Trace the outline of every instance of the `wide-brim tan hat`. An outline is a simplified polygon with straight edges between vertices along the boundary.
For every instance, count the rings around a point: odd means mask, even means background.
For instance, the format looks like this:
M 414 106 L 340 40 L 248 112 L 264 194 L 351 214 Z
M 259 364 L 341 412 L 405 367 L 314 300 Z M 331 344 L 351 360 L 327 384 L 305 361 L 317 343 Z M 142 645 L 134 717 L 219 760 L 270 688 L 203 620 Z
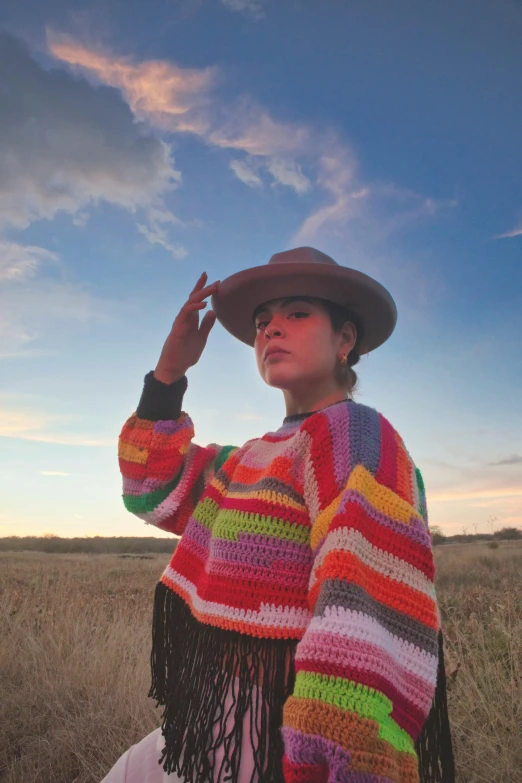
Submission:
M 396 325 L 397 313 L 395 302 L 386 288 L 373 278 L 360 271 L 340 265 L 329 256 L 311 247 L 301 247 L 273 254 L 267 264 L 242 270 L 221 281 L 217 294 L 212 295 L 212 308 L 221 324 L 235 337 L 250 346 L 254 346 L 256 335 L 253 313 L 258 306 L 272 300 L 299 295 L 325 299 L 351 309 L 360 319 L 363 336 L 359 351 L 361 355 L 376 349 L 390 337 Z

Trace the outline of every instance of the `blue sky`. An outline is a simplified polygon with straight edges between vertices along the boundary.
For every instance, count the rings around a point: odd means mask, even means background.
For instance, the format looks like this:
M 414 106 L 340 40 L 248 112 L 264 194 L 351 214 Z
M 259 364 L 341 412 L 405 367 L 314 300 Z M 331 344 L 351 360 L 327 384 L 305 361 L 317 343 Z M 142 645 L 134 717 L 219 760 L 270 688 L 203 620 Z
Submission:
M 398 326 L 389 341 L 359 362 L 359 401 L 377 408 L 397 428 L 425 478 L 430 522 L 448 533 L 486 531 L 505 525 L 522 526 L 522 263 L 522 104 L 522 8 L 514 2 L 419 3 L 238 0 L 183 0 L 179 2 L 3 2 L 0 17 L 0 458 L 1 495 L 0 534 L 159 535 L 123 509 L 116 450 L 118 431 L 137 406 L 145 373 L 154 367 L 171 323 L 202 270 L 213 280 L 266 261 L 274 252 L 304 244 L 320 248 L 341 263 L 373 275 L 389 289 L 398 306 Z M 197 442 L 241 443 L 280 426 L 286 411 L 281 392 L 263 385 L 252 352 L 216 323 L 200 363 L 189 371 L 184 407 L 194 420 Z

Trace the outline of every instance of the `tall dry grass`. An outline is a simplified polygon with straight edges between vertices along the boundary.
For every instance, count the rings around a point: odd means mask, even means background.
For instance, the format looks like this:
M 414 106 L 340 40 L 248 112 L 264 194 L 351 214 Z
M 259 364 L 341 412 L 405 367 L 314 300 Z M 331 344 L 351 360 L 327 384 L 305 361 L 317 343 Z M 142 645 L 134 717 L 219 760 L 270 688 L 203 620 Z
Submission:
M 165 563 L 165 555 L 145 560 L 120 559 L 116 556 L 76 555 L 52 555 L 29 553 L 0 556 L 0 780 L 10 783 L 90 783 L 99 782 L 124 750 L 160 724 L 153 701 L 147 698 L 149 683 L 148 660 L 150 649 L 152 590 Z
M 454 741 L 459 783 L 520 783 L 522 779 L 522 547 L 520 542 L 502 543 L 498 550 L 490 550 L 485 543 L 435 548 L 437 576 L 436 584 L 444 631 L 446 667 L 449 671 L 448 692 L 449 711 Z
M 160 724 L 152 701 L 148 699 L 150 634 L 153 587 L 166 562 L 164 554 L 145 560 L 121 559 L 115 556 L 21 554 L 0 555 L 0 781 L 7 783 L 98 783 L 126 748 Z M 508 543 L 493 551 L 484 544 L 436 548 L 437 590 L 443 618 L 449 709 L 459 783 L 520 783 L 522 772 L 522 545 Z

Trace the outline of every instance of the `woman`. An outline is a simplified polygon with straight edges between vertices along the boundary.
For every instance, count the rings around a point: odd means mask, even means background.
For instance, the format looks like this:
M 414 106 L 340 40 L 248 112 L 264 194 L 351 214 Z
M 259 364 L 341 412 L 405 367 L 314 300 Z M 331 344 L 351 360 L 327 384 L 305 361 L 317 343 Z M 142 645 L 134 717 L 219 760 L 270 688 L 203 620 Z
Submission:
M 125 753 L 104 781 L 183 781 L 187 783 L 292 783 L 453 781 L 454 770 L 446 706 L 442 639 L 423 481 L 399 434 L 381 413 L 353 400 L 358 358 L 381 345 L 393 333 L 397 313 L 392 297 L 378 282 L 312 248 L 299 248 L 274 255 L 268 262 L 207 286 L 204 272 L 174 322 L 155 370 L 148 373 L 139 406 L 122 428 L 119 451 L 126 509 L 148 522 L 182 537 L 157 587 L 154 604 L 151 696 L 164 706 L 162 727 Z M 287 411 L 281 427 L 241 446 L 195 445 L 192 420 L 181 410 L 188 369 L 198 362 L 216 318 L 238 339 L 254 347 L 259 373 L 266 384 L 282 390 Z M 211 294 L 213 307 L 199 323 L 199 314 Z

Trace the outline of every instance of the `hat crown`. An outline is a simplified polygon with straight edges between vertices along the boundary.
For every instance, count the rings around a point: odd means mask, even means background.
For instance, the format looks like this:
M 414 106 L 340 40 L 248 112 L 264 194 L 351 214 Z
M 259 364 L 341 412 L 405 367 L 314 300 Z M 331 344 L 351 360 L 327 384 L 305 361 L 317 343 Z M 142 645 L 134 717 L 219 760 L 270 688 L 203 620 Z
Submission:
M 306 246 L 280 252 L 272 255 L 267 264 L 292 263 L 306 263 L 325 264 L 339 266 L 336 261 L 326 254 L 312 247 Z

